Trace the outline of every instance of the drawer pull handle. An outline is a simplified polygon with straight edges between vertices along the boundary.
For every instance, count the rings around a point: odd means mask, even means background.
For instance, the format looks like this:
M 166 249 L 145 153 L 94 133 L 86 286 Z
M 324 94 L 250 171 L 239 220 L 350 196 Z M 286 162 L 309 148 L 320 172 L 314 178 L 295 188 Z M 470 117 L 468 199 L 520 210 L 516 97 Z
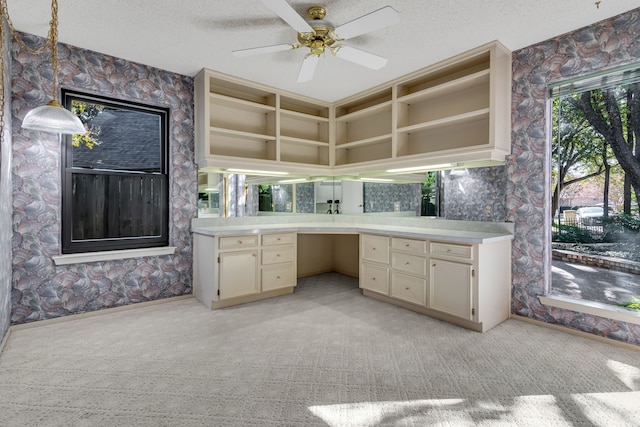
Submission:
M 405 247 L 410 247 L 410 244 L 406 243 L 408 244 L 405 244 Z
M 406 262 L 405 264 L 406 266 L 410 265 L 410 262 Z
M 432 267 L 436 267 L 436 263 L 434 263 L 433 262 Z
M 279 252 L 277 255 L 276 253 L 276 257 L 280 257 L 280 256 Z
M 277 238 L 277 241 L 281 241 L 281 238 Z
M 241 244 L 243 243 L 242 240 L 237 240 L 239 241 L 236 243 Z
M 281 277 L 279 275 L 275 278 L 280 279 Z
M 370 280 L 375 281 L 376 279 L 376 277 L 374 277 Z
M 372 251 L 375 251 L 377 249 L 374 247 L 373 246 Z
M 407 291 L 411 289 L 409 287 L 405 287 L 405 291 L 406 289 Z

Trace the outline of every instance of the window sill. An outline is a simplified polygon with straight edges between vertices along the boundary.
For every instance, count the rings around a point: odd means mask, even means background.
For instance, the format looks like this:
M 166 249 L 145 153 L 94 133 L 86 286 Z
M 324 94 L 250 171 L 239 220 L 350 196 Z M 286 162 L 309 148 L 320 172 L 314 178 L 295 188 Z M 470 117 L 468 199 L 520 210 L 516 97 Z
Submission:
M 104 261 L 125 259 L 149 256 L 158 256 L 174 254 L 176 247 L 157 247 L 153 248 L 150 248 L 96 252 L 60 255 L 52 257 L 55 265 L 64 265 Z
M 597 316 L 614 320 L 626 322 L 632 324 L 640 325 L 640 312 L 628 310 L 624 308 L 596 302 L 580 300 L 559 296 L 538 296 L 539 300 L 542 304 Z

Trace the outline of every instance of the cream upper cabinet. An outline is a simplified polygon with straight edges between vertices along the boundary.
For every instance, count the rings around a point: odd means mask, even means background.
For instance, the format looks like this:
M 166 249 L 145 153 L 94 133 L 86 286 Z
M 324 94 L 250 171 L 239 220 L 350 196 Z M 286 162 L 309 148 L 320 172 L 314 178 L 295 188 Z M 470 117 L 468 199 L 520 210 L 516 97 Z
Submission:
M 469 167 L 502 163 L 510 152 L 511 82 L 511 53 L 498 42 L 493 42 L 364 92 L 332 104 L 306 98 L 203 69 L 195 78 L 195 107 L 196 161 L 200 168 L 259 167 L 304 174 L 339 174 L 382 171 L 390 168 L 438 165 L 448 163 Z
M 269 169 L 290 172 L 327 174 L 331 161 L 331 133 L 330 104 L 282 92 L 271 88 L 204 69 L 194 79 L 196 161 L 200 169 L 268 167 Z

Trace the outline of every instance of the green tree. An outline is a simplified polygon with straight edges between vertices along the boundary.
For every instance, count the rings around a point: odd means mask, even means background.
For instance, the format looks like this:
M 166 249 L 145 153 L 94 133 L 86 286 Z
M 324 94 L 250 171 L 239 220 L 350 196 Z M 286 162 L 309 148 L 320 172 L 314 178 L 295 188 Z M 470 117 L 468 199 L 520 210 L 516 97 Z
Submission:
M 86 146 L 88 149 L 92 149 L 102 143 L 98 138 L 101 132 L 100 127 L 92 124 L 92 120 L 105 108 L 101 105 L 91 104 L 73 100 L 71 112 L 77 116 L 85 126 L 86 132 L 83 134 L 74 134 L 72 137 L 72 143 L 74 147 Z
M 589 123 L 604 139 L 613 152 L 618 163 L 624 172 L 629 186 L 635 194 L 636 204 L 640 193 L 640 154 L 638 150 L 637 143 L 640 130 L 640 83 L 634 83 L 628 85 L 602 89 L 591 90 L 569 98 L 569 102 L 583 113 Z M 625 198 L 624 207 L 626 213 L 630 212 L 630 205 L 631 195 L 627 194 Z
M 553 98 L 552 104 L 554 123 L 552 131 L 552 162 L 557 167 L 553 170 L 552 181 L 552 216 L 558 210 L 561 191 L 571 186 L 602 174 L 605 170 L 605 161 L 602 151 L 604 140 L 600 134 L 595 131 L 582 112 L 576 108 L 572 101 L 575 95 Z

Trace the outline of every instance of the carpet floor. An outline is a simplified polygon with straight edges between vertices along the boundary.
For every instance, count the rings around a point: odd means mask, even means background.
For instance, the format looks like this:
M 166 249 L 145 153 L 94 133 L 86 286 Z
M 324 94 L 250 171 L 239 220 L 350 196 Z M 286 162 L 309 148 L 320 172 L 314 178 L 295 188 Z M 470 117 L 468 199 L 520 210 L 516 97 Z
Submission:
M 0 358 L 0 426 L 500 426 L 640 426 L 640 353 L 511 319 L 483 334 L 474 332 L 362 296 L 354 278 L 332 273 L 300 279 L 296 291 L 290 295 L 212 312 L 193 298 L 12 332 Z

